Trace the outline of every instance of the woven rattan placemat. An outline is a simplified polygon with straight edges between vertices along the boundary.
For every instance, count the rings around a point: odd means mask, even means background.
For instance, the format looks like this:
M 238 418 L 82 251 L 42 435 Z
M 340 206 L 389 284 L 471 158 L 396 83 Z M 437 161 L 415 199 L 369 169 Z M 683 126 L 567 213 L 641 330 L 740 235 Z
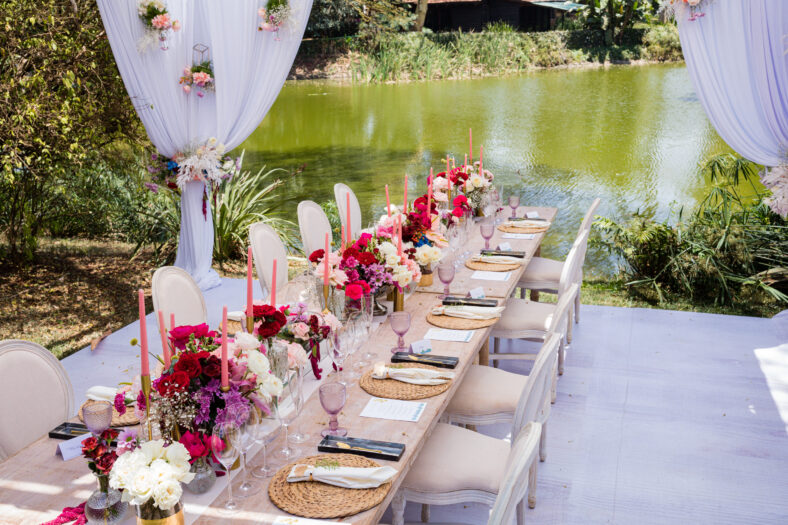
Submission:
M 281 468 L 272 478 L 268 490 L 270 499 L 277 507 L 293 515 L 309 518 L 337 518 L 349 516 L 362 512 L 378 505 L 385 499 L 391 484 L 387 483 L 376 488 L 364 489 L 351 489 L 334 486 L 319 482 L 309 481 L 289 483 L 286 478 L 295 464 L 313 465 L 320 460 L 337 461 L 341 467 L 380 467 L 378 463 L 370 459 L 351 454 L 332 454 L 304 457 Z
M 376 379 L 372 378 L 372 369 L 363 374 L 359 382 L 361 388 L 371 395 L 377 397 L 402 400 L 417 400 L 432 397 L 441 394 L 450 388 L 452 381 L 450 380 L 445 383 L 438 385 L 417 385 L 400 381 L 393 379 Z M 391 366 L 399 366 L 403 368 L 423 368 L 435 370 L 441 370 L 432 366 L 415 363 L 409 363 L 400 365 L 388 365 Z
M 111 425 L 113 427 L 121 427 L 138 425 L 140 422 L 134 413 L 133 407 L 127 407 L 125 414 L 121 416 L 113 406 L 113 413 Z M 82 408 L 96 403 L 101 403 L 102 401 L 88 400 L 81 405 L 78 414 L 79 419 L 84 423 L 84 420 L 82 412 Z
M 511 271 L 519 269 L 521 265 L 519 264 L 507 264 L 491 263 L 469 260 L 465 262 L 466 267 L 473 270 L 485 271 L 502 272 Z
M 427 322 L 435 326 L 442 328 L 460 330 L 471 330 L 489 327 L 497 323 L 501 318 L 475 320 L 477 319 L 467 319 L 445 315 L 435 315 L 431 313 L 428 313 L 426 318 Z

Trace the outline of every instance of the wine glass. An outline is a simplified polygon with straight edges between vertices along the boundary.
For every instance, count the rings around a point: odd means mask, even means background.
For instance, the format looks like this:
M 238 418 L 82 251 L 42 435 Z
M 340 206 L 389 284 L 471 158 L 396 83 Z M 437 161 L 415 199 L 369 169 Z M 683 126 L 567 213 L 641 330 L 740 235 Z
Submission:
M 363 334 L 365 340 L 369 338 L 372 329 L 372 325 L 374 314 L 374 295 L 368 294 L 362 298 L 362 320 L 364 329 Z M 371 351 L 372 345 L 366 345 L 367 351 L 363 354 L 363 358 L 367 363 L 371 362 L 376 358 L 376 354 Z
M 452 260 L 454 261 L 455 265 L 459 264 L 457 253 L 459 250 L 462 243 L 460 227 L 458 224 L 451 224 L 448 229 L 447 235 L 449 243 L 449 247 L 452 254 Z
M 490 240 L 494 234 L 495 226 L 495 221 L 493 217 L 488 216 L 488 217 L 483 218 L 480 224 L 480 231 L 482 236 L 485 240 L 485 249 L 489 249 L 490 245 Z
M 252 481 L 249 476 L 247 469 L 247 454 L 255 444 L 255 428 L 260 417 L 256 407 L 253 407 L 247 420 L 240 428 L 238 436 L 238 447 L 240 452 L 242 473 L 241 476 L 242 481 L 238 486 L 238 498 L 245 498 L 257 493 L 261 488 L 260 484 Z
M 303 367 L 296 365 L 293 376 L 291 378 L 291 382 L 295 382 L 294 388 L 295 392 L 292 397 L 296 413 L 293 430 L 289 436 L 289 441 L 294 444 L 301 444 L 305 442 L 309 439 L 309 435 L 302 433 L 298 419 L 301 413 L 304 404 L 303 387 Z
M 450 292 L 450 283 L 452 282 L 455 275 L 455 267 L 453 262 L 448 258 L 444 258 L 438 265 L 438 277 L 444 285 L 444 294 L 438 298 L 442 299 L 446 298 Z
M 392 329 L 398 336 L 398 342 L 396 347 L 392 348 L 391 352 L 394 353 L 407 350 L 403 336 L 409 331 L 411 320 L 410 312 L 400 311 L 398 312 L 393 312 L 390 317 L 390 322 Z
M 284 401 L 286 397 L 286 392 L 289 392 L 291 400 L 294 394 L 293 389 L 293 383 L 290 379 L 289 360 L 288 355 L 287 346 L 278 340 L 269 348 L 268 357 L 272 372 L 276 377 L 280 379 L 283 385 L 283 390 L 281 395 L 273 397 L 273 405 L 276 416 L 282 426 L 285 430 L 285 435 L 283 447 L 277 453 L 277 457 L 288 461 L 295 455 L 295 451 L 289 446 L 289 427 L 295 417 L 295 410 L 283 407 Z
M 101 401 L 87 405 L 82 408 L 83 419 L 86 426 L 93 435 L 97 437 L 110 427 L 113 413 L 113 404 L 107 401 Z
M 319 397 L 322 407 L 330 415 L 329 427 L 320 432 L 323 437 L 330 436 L 347 436 L 347 429 L 338 427 L 338 422 L 337 415 L 345 405 L 347 396 L 346 386 L 342 383 L 338 382 L 334 382 L 322 384 L 319 388 Z
M 230 424 L 215 426 L 211 437 L 211 448 L 216 458 L 224 467 L 229 476 L 230 469 L 240 455 L 239 439 L 240 429 L 237 425 Z M 233 498 L 232 489 L 232 483 L 228 481 L 228 497 L 224 505 L 224 509 L 228 512 L 232 513 L 238 510 L 237 504 Z
M 266 478 L 273 475 L 273 469 L 268 466 L 267 461 L 266 441 L 268 434 L 268 430 L 266 424 L 266 420 L 260 412 L 257 416 L 250 415 L 247 425 L 255 443 L 261 445 L 262 455 L 262 464 L 255 467 L 251 470 L 251 476 L 258 478 Z M 252 412 L 257 412 L 254 408 Z
M 520 203 L 520 199 L 519 195 L 510 195 L 508 200 L 510 208 L 512 209 L 512 213 L 511 218 L 516 218 L 517 216 L 517 208 L 519 207 Z

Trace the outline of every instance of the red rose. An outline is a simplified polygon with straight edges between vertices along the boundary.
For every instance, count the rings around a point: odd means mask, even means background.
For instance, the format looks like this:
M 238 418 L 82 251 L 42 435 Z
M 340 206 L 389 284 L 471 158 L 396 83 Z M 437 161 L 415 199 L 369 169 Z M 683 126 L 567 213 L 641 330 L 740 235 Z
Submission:
M 87 454 L 91 453 L 98 447 L 99 443 L 97 438 L 93 436 L 86 438 L 82 443 L 82 453 L 87 455 Z
M 113 428 L 110 428 L 106 430 L 101 434 L 102 441 L 103 440 L 109 443 L 116 439 L 119 435 L 119 431 Z
M 95 464 L 96 468 L 102 473 L 106 474 L 110 472 L 117 458 L 117 454 L 114 451 L 110 453 L 107 453 L 96 459 Z
M 221 372 L 221 361 L 218 357 L 214 356 L 210 356 L 207 361 L 203 368 L 203 373 L 207 376 L 211 378 L 215 378 L 220 376 Z
M 173 391 L 173 387 L 171 379 L 171 375 L 162 375 L 159 379 L 155 381 L 153 386 L 161 396 L 165 397 L 169 397 Z
M 208 359 L 211 355 L 211 353 L 207 351 L 203 350 L 202 350 L 194 354 L 192 354 L 196 356 L 198 360 Z
M 179 441 L 188 451 L 192 459 L 208 455 L 209 449 L 202 434 L 203 433 L 187 431 L 181 437 Z
M 207 337 L 216 337 L 216 332 L 210 330 L 209 326 L 203 322 L 203 324 L 190 326 L 190 325 L 179 326 L 170 330 L 170 339 L 175 347 L 179 349 L 184 349 L 189 341 L 191 335 L 194 335 L 195 340 Z
M 268 304 L 261 305 L 253 305 L 253 317 L 257 319 L 274 315 L 278 311 L 275 307 Z
M 316 263 L 323 259 L 325 251 L 323 249 L 319 249 L 314 251 L 310 254 L 308 258 L 310 262 L 315 263 Z
M 368 266 L 377 263 L 377 259 L 373 253 L 367 252 L 360 252 L 358 258 L 359 263 L 364 266 Z
M 186 372 L 182 371 L 177 371 L 170 375 L 170 380 L 175 389 L 182 391 L 187 388 L 190 382 L 190 377 Z
M 270 321 L 272 322 L 263 323 L 257 328 L 257 332 L 258 336 L 264 338 L 268 338 L 276 336 L 280 331 L 283 325 L 281 323 L 274 321 Z
M 342 255 L 342 259 L 345 260 L 352 257 L 352 258 L 357 259 L 359 254 L 358 250 L 355 247 L 351 246 L 347 248 L 346 249 Z
M 371 233 L 363 232 L 355 244 L 356 248 L 360 249 L 365 248 L 368 246 L 369 241 L 372 237 Z
M 462 217 L 464 213 L 463 209 L 461 207 L 457 207 L 453 209 L 452 214 L 456 217 Z
M 463 195 L 457 195 L 453 200 L 453 206 L 458 207 L 465 205 L 468 203 L 467 198 Z
M 355 284 L 350 284 L 346 285 L 345 290 L 345 294 L 347 298 L 354 300 L 360 299 L 363 294 L 363 289 L 360 285 L 353 283 Z
M 179 359 L 175 362 L 174 369 L 176 372 L 181 371 L 187 374 L 189 378 L 198 377 L 202 371 L 202 368 L 200 364 L 199 358 L 194 354 L 185 353 L 180 355 Z

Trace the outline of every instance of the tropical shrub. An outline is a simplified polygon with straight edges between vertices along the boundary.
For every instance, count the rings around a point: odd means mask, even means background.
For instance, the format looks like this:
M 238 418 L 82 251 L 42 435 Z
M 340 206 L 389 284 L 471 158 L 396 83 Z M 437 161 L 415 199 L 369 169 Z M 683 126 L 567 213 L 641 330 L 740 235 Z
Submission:
M 595 226 L 601 237 L 600 243 L 622 260 L 621 270 L 630 287 L 653 290 L 661 302 L 670 294 L 686 298 L 696 303 L 711 303 L 721 305 L 739 304 L 757 298 L 788 303 L 788 222 L 772 212 L 762 201 L 767 195 L 752 182 L 757 175 L 757 166 L 747 160 L 729 155 L 714 157 L 703 169 L 703 173 L 713 184 L 711 191 L 695 210 L 685 218 L 683 210 L 678 212 L 676 222 L 656 222 L 649 214 L 636 212 L 628 221 L 621 223 L 605 218 L 596 219 Z M 739 186 L 748 183 L 753 196 L 744 195 Z

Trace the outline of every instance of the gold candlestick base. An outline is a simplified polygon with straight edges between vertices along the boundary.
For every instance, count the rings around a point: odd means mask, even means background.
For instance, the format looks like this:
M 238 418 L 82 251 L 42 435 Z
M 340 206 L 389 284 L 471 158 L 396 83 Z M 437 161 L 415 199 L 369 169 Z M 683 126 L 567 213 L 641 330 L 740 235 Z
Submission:
M 322 313 L 325 314 L 331 313 L 328 307 L 329 299 L 330 286 L 324 284 L 323 286 L 324 308 Z
M 394 292 L 393 307 L 393 311 L 398 312 L 404 310 L 404 293 L 395 287 Z
M 150 418 L 150 404 L 151 390 L 152 388 L 150 375 L 142 375 L 140 379 L 141 379 L 141 386 L 146 403 L 145 412 L 146 410 L 146 420 L 148 431 L 148 439 L 152 441 L 152 424 Z
M 251 334 L 253 334 L 254 330 L 254 317 L 252 316 L 247 316 L 246 319 L 246 324 L 247 332 Z

